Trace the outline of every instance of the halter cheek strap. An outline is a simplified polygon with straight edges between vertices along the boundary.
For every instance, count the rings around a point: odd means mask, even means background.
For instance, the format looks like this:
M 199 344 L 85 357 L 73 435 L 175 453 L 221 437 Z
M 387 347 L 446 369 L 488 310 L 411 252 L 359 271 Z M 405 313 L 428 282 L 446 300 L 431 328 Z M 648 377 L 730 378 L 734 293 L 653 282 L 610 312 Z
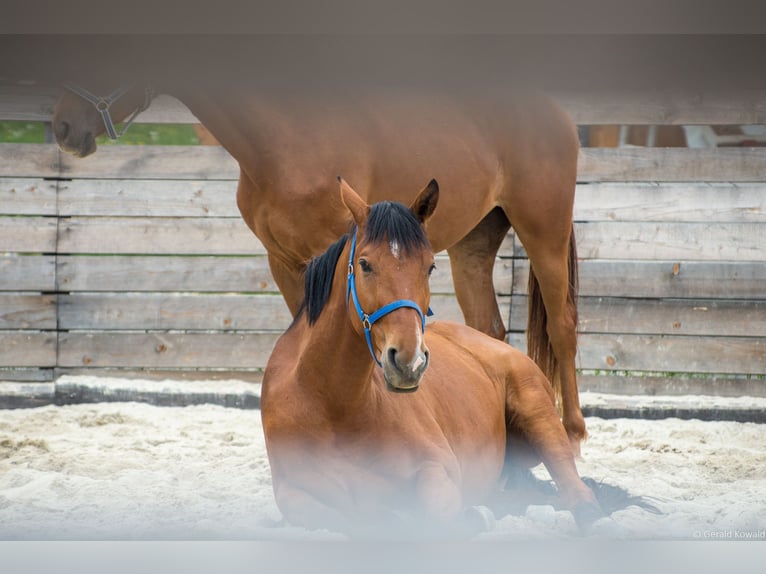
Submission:
M 433 312 L 429 306 L 425 317 L 418 304 L 410 300 L 402 299 L 394 301 L 382 307 L 369 315 L 363 311 L 359 302 L 355 282 L 354 264 L 356 243 L 357 228 L 355 227 L 352 233 L 352 239 L 348 269 L 346 301 L 350 296 L 355 309 L 362 323 L 368 348 L 372 357 L 379 367 L 383 365 L 376 355 L 372 344 L 371 329 L 374 323 L 386 315 L 400 308 L 412 308 L 417 312 L 421 320 L 421 331 L 425 331 L 426 316 L 432 316 Z
M 93 104 L 97 110 L 101 115 L 107 134 L 110 139 L 115 140 L 124 135 L 127 130 L 137 115 L 148 108 L 154 96 L 153 90 L 147 87 L 145 90 L 145 99 L 143 104 L 135 109 L 131 116 L 127 119 L 123 128 L 120 132 L 117 132 L 109 110 L 112 104 L 127 93 L 132 86 L 128 85 L 120 87 L 109 95 L 104 97 L 98 96 L 75 84 L 69 83 L 63 83 L 65 88 Z

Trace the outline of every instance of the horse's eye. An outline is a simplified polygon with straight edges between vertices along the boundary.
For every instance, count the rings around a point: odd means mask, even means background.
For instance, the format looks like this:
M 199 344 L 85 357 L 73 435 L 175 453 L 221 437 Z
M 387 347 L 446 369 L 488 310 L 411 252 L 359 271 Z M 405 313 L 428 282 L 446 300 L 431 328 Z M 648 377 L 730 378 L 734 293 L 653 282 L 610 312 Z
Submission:
M 437 267 L 436 264 L 432 264 L 429 268 L 428 273 L 429 278 Z
M 359 265 L 361 269 L 364 273 L 370 273 L 372 270 L 372 268 L 366 259 L 360 259 L 359 261 Z

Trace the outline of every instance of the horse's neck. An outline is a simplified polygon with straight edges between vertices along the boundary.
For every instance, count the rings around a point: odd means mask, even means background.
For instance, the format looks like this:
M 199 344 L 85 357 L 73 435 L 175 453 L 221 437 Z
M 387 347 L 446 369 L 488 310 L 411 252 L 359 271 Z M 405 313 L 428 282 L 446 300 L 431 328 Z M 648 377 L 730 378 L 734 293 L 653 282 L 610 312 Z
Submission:
M 374 391 L 371 380 L 376 366 L 368 349 L 363 335 L 353 329 L 344 299 L 345 291 L 345 265 L 339 265 L 336 271 L 331 297 L 317 320 L 311 327 L 305 317 L 302 335 L 305 339 L 298 361 L 298 378 L 301 384 L 313 386 L 315 391 L 325 400 L 329 408 L 341 412 L 346 409 L 360 410 L 366 402 L 370 400 Z M 341 261 L 347 261 L 347 253 L 341 256 Z
M 177 87 L 168 92 L 183 102 L 208 130 L 244 169 L 252 168 L 259 160 L 258 146 L 261 136 L 258 123 L 261 118 L 257 104 L 253 98 L 244 98 L 235 94 L 228 95 L 223 89 L 193 89 Z

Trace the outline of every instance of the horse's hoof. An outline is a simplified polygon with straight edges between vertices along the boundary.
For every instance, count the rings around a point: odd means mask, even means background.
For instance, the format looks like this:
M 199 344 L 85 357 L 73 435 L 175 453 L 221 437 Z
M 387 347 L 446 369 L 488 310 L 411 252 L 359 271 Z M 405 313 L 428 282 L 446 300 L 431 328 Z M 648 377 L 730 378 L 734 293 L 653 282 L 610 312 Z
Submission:
M 586 530 L 586 536 L 591 537 L 613 539 L 623 539 L 627 538 L 628 531 L 612 518 L 607 516 L 599 519 L 592 523 Z
M 489 532 L 495 529 L 496 520 L 493 512 L 486 506 L 473 506 L 466 509 L 465 514 L 465 518 L 471 529 L 478 533 Z

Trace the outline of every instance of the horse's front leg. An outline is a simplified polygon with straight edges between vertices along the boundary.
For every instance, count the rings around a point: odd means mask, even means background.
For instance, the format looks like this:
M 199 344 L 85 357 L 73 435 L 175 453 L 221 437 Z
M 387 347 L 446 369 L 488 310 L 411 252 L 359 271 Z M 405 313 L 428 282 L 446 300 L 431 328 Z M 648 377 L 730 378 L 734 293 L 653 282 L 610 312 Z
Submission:
M 325 503 L 308 491 L 289 482 L 280 482 L 275 489 L 275 497 L 278 507 L 286 521 L 293 526 L 298 526 L 313 530 L 325 529 L 341 533 L 349 534 L 353 532 L 352 523 L 345 515 L 336 508 Z
M 488 508 L 480 507 L 464 507 L 463 499 L 460 487 L 441 464 L 434 463 L 422 466 L 417 475 L 416 493 L 423 518 L 421 536 L 430 537 L 469 537 L 490 530 L 494 527 L 494 516 Z

